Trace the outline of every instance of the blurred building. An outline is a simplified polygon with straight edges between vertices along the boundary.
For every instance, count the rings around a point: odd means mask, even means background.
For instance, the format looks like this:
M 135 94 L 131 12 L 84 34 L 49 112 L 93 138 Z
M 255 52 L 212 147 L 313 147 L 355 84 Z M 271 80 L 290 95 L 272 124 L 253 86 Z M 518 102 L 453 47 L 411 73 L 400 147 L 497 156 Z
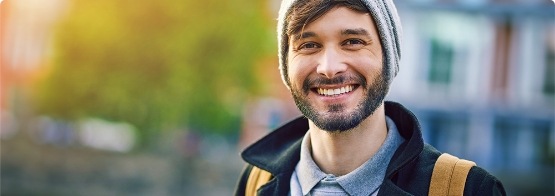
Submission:
M 474 0 L 470 1 L 454 0 L 406 0 L 396 1 L 403 26 L 402 60 L 399 73 L 394 81 L 388 99 L 399 101 L 414 111 L 422 124 L 425 140 L 442 151 L 472 160 L 499 176 L 513 194 L 529 194 L 533 190 L 553 195 L 553 176 L 555 145 L 555 7 L 553 2 L 548 0 L 525 1 L 521 0 Z

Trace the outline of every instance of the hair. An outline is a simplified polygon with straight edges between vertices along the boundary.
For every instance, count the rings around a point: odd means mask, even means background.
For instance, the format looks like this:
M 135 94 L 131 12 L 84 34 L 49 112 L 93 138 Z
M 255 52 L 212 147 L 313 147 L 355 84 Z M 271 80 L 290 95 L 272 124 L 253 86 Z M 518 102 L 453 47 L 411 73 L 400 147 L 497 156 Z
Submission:
M 356 12 L 363 13 L 370 13 L 370 12 L 361 0 L 299 0 L 292 5 L 291 12 L 285 19 L 287 26 L 286 32 L 287 36 L 293 35 L 302 31 L 306 25 L 316 20 L 325 14 L 332 9 L 336 7 L 345 7 L 350 9 Z

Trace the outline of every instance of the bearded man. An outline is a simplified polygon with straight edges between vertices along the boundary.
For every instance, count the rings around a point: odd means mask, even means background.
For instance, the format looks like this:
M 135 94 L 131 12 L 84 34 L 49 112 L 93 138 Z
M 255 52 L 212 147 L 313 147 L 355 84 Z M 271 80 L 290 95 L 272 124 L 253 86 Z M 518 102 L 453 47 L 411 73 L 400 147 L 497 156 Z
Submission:
M 393 0 L 283 0 L 279 13 L 278 24 L 279 60 L 282 79 L 291 92 L 296 104 L 304 116 L 294 120 L 272 132 L 246 149 L 241 155 L 248 164 L 238 183 L 235 195 L 249 195 L 251 190 L 260 195 L 430 195 L 432 174 L 436 162 L 441 153 L 423 141 L 419 123 L 411 112 L 398 103 L 383 101 L 399 68 L 401 26 Z M 506 195 L 503 186 L 496 178 L 480 167 L 470 166 L 462 182 L 464 195 Z M 248 182 L 260 177 L 253 175 L 254 170 L 263 171 L 268 174 L 268 181 L 253 188 Z

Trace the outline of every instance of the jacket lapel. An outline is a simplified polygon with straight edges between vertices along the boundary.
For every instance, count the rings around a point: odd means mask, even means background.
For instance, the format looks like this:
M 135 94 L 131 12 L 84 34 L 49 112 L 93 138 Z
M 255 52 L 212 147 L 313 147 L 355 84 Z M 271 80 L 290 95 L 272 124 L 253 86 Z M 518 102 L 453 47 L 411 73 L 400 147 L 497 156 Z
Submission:
M 386 174 L 386 178 L 390 178 L 395 173 L 417 158 L 422 151 L 424 146 L 421 130 L 420 126 L 415 116 L 407 109 L 401 105 L 397 103 L 393 102 L 385 102 L 385 109 L 386 115 L 392 119 L 395 123 L 401 136 L 406 140 L 396 151 L 387 169 Z
M 305 117 L 300 117 L 270 133 L 270 134 L 250 146 L 242 152 L 241 157 L 247 162 L 264 170 L 268 171 L 274 175 L 294 170 L 295 167 L 300 158 L 300 149 L 301 139 L 308 130 L 308 121 Z

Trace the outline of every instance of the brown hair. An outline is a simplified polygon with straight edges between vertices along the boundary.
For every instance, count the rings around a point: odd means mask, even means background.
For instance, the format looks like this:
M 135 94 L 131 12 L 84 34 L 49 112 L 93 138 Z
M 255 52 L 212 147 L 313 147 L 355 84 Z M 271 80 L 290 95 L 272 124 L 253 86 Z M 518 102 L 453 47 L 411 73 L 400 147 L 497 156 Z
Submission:
M 333 8 L 338 7 L 345 7 L 350 9 L 356 12 L 363 13 L 369 13 L 369 11 L 361 0 L 300 0 L 295 2 L 292 6 L 290 14 L 286 16 L 285 21 L 286 25 L 286 31 L 287 37 L 300 32 L 309 23 L 314 21 L 325 14 Z

